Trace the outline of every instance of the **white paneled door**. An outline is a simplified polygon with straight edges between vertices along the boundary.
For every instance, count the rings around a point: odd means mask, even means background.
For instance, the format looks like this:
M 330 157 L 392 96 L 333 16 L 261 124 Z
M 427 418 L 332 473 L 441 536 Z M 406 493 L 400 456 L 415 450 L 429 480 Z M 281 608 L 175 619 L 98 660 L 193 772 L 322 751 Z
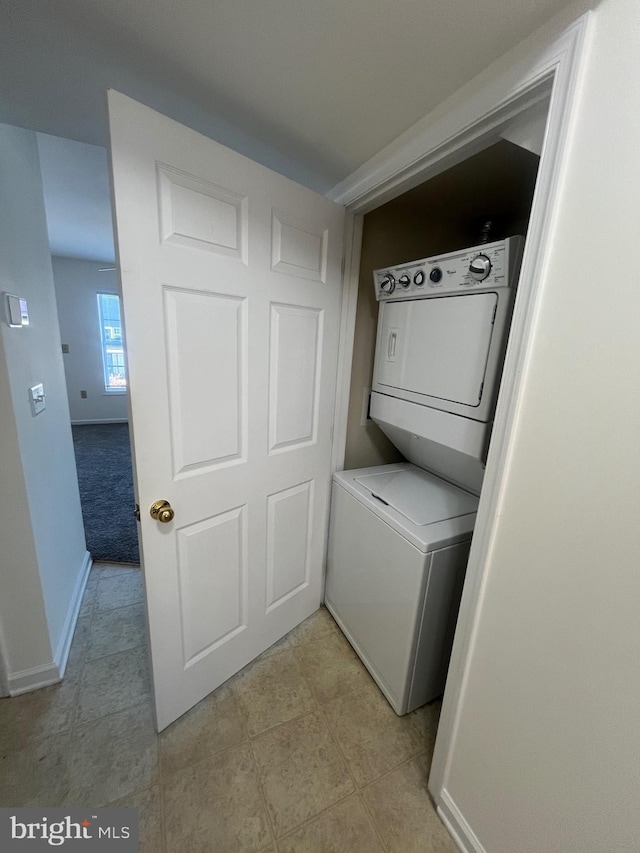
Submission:
M 313 612 L 320 604 L 330 480 L 330 459 L 340 314 L 343 209 L 322 197 L 116 92 L 108 93 L 113 187 L 128 351 L 133 442 L 157 723 L 160 731 Z M 150 517 L 150 506 L 160 498 L 169 502 L 176 516 L 166 523 Z

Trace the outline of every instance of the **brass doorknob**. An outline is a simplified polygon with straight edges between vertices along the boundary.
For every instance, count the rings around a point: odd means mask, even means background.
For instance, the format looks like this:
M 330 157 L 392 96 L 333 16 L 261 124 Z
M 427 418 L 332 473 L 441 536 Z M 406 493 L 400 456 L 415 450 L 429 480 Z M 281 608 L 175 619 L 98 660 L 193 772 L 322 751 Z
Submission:
M 158 500 L 151 505 L 150 512 L 151 517 L 163 524 L 168 523 L 174 518 L 175 513 L 169 502 L 165 500 Z

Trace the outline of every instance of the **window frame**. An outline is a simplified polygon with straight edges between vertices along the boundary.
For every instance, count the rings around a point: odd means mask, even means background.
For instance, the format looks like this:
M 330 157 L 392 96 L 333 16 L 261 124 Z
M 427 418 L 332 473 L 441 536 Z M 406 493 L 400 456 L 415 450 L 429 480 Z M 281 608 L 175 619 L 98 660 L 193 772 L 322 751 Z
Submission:
M 121 300 L 119 294 L 111 292 L 99 291 L 97 295 L 98 320 L 102 369 L 102 375 L 103 393 L 108 396 L 126 394 L 128 385 L 125 350 L 122 332 L 122 319 Z M 109 385 L 109 378 L 116 374 L 114 367 L 119 368 L 118 373 L 122 376 L 123 382 L 118 385 Z M 107 310 L 108 302 L 113 306 L 114 299 L 117 306 L 117 312 Z M 111 329 L 111 338 L 106 334 L 107 329 Z M 111 353 L 107 350 L 111 342 Z M 109 354 L 113 358 L 109 362 Z M 116 360 L 115 365 L 113 360 L 114 356 Z

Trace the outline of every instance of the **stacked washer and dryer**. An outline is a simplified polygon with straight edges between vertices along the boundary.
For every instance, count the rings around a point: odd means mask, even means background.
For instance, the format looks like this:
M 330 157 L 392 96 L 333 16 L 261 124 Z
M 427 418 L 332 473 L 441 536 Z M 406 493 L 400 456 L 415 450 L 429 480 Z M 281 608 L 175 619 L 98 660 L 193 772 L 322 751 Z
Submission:
M 335 473 L 333 482 L 325 599 L 327 607 L 398 715 L 405 714 L 440 695 L 443 691 L 482 482 L 524 242 L 522 236 L 374 271 L 374 285 L 380 305 L 370 415 L 408 462 Z

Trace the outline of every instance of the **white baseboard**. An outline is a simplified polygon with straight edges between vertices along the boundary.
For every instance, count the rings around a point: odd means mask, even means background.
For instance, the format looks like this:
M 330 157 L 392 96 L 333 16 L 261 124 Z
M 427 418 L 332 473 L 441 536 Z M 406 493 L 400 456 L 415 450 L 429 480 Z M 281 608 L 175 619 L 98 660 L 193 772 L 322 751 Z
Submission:
M 85 425 L 100 424 L 123 423 L 128 423 L 128 418 L 111 418 L 107 419 L 93 419 L 75 420 L 71 420 L 71 425 Z
M 9 695 L 13 697 L 28 692 L 57 683 L 61 680 L 61 675 L 58 667 L 53 661 L 52 663 L 12 673 L 8 678 Z
M 462 853 L 487 853 L 475 834 L 452 799 L 448 791 L 444 788 L 440 795 L 440 802 L 437 808 L 438 814 L 451 835 L 454 841 Z
M 92 563 L 90 552 L 85 551 L 71 600 L 53 661 L 47 664 L 9 674 L 8 679 L 9 696 L 15 696 L 55 684 L 62 680 L 66 666 L 73 637 L 84 593 Z
M 91 554 L 86 550 L 83 559 L 61 634 L 55 654 L 55 661 L 60 673 L 60 679 L 64 676 L 70 649 L 82 601 L 92 564 Z

